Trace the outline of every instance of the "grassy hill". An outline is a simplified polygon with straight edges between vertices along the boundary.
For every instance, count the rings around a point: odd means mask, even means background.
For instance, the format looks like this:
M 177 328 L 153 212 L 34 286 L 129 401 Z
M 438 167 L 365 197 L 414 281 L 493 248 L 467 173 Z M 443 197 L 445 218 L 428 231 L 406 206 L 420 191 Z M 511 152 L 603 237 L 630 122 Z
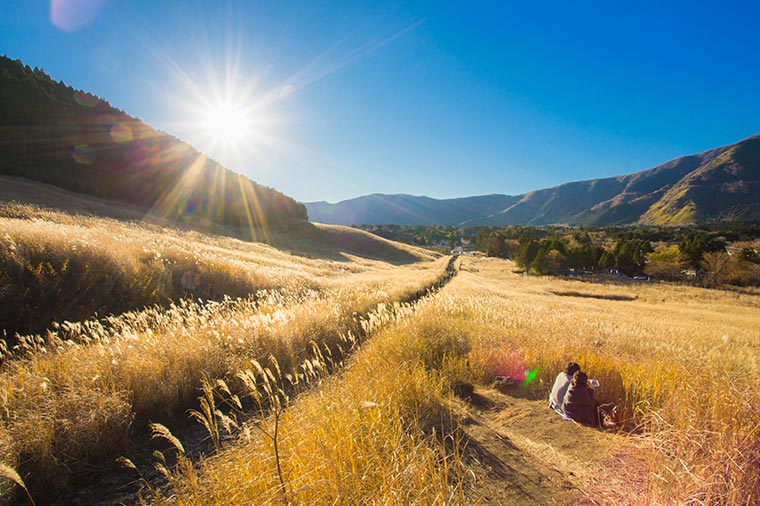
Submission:
M 73 326 L 67 342 L 54 338 L 0 369 L 0 414 L 0 461 L 18 469 L 38 503 L 93 504 L 136 503 L 139 492 L 145 504 L 334 504 L 441 504 L 579 504 L 591 498 L 602 504 L 657 504 L 666 503 L 753 504 L 759 478 L 757 471 L 758 385 L 758 298 L 753 295 L 662 284 L 634 284 L 521 276 L 507 260 L 461 257 L 457 275 L 440 290 L 407 306 L 387 303 L 435 278 L 442 261 L 396 267 L 301 259 L 320 274 L 310 289 L 212 305 L 189 304 L 123 315 L 110 330 L 92 325 Z M 568 360 L 576 361 L 601 383 L 593 397 L 618 406 L 618 428 L 605 431 L 564 420 L 546 406 L 547 391 Z M 182 422 L 184 410 L 192 407 L 207 440 Z M 156 439 L 134 437 L 146 418 L 164 424 L 153 428 Z M 117 454 L 130 459 L 121 470 L 113 461 Z M 12 484 L 0 475 L 0 493 Z M 364 310 L 366 318 L 356 321 L 356 310 Z M 711 374 L 693 374 L 701 366 Z M 361 339 L 349 338 L 361 329 Z
M 443 497 L 457 504 L 550 501 L 574 505 L 585 497 L 602 498 L 605 503 L 703 500 L 714 504 L 735 504 L 757 490 L 756 458 L 758 301 L 755 295 L 653 283 L 628 284 L 517 275 L 511 261 L 460 257 L 458 274 L 438 292 L 416 300 L 447 273 L 447 259 L 343 227 L 302 224 L 266 244 L 169 227 L 129 207 L 12 177 L 2 177 L 0 216 L 0 276 L 30 275 L 25 282 L 2 281 L 0 308 L 20 308 L 30 320 L 45 317 L 44 308 L 76 307 L 103 295 L 119 301 L 175 289 L 183 300 L 97 319 L 76 319 L 40 336 L 24 336 L 20 351 L 0 362 L 0 462 L 18 471 L 38 504 L 105 504 L 138 502 L 137 493 L 149 504 L 241 502 L 259 504 L 289 501 L 305 504 L 393 502 L 435 504 Z M 605 432 L 561 420 L 544 402 L 554 376 L 570 358 L 602 382 L 597 399 L 619 405 L 620 432 Z M 0 468 L 0 499 L 26 503 L 8 468 Z M 187 421 L 189 411 L 209 430 L 205 441 Z M 238 296 L 215 302 L 196 301 L 210 293 Z M 152 470 L 166 458 L 178 466 L 166 466 L 165 480 Z M 695 367 L 706 367 L 714 374 L 694 376 Z M 459 399 L 454 395 L 469 384 L 473 391 Z M 493 380 L 505 375 L 517 382 L 505 385 Z M 26 192 L 34 203 L 12 200 Z
M 5 57 L 0 57 L 0 174 L 16 176 L 47 183 L 80 193 L 129 204 L 177 223 L 189 221 L 230 227 L 246 238 L 256 238 L 262 229 L 280 228 L 307 217 L 304 206 L 275 190 L 258 184 L 226 168 L 172 136 L 154 129 L 100 98 L 53 80 L 42 71 Z
M 4 465 L 18 470 L 38 503 L 94 504 L 75 493 L 91 471 L 109 469 L 119 455 L 128 455 L 134 444 L 147 445 L 148 422 L 187 424 L 187 409 L 195 407 L 205 380 L 223 380 L 243 396 L 238 372 L 256 362 L 294 376 L 316 366 L 324 373 L 336 367 L 356 341 L 375 324 L 375 307 L 385 320 L 396 303 L 417 298 L 446 277 L 448 259 L 421 249 L 393 243 L 362 231 L 296 222 L 293 229 L 272 230 L 267 244 L 169 226 L 130 207 L 5 175 L 0 180 L 0 266 L 0 326 L 5 333 L 0 345 L 0 504 L 13 500 L 13 476 Z M 25 193 L 34 195 L 34 204 L 14 200 Z M 13 331 L 23 335 L 8 343 Z M 110 218 L 93 214 L 106 209 Z M 74 497 L 57 497 L 73 490 Z
M 327 265 L 404 265 L 433 260 L 437 256 L 426 250 L 389 241 L 363 231 L 336 226 L 317 226 L 301 220 L 266 233 L 267 244 L 246 242 L 229 236 L 227 226 L 193 228 L 190 220 L 184 229 L 177 228 L 161 214 L 148 213 L 136 206 L 115 204 L 111 201 L 75 193 L 42 183 L 0 175 L 0 332 L 5 331 L 9 338 L 15 333 L 42 332 L 54 321 L 79 321 L 98 314 L 118 313 L 182 298 L 220 300 L 226 296 L 243 297 L 255 292 L 299 281 L 313 285 Z M 294 267 L 285 275 L 277 274 L 276 267 L 281 264 Z

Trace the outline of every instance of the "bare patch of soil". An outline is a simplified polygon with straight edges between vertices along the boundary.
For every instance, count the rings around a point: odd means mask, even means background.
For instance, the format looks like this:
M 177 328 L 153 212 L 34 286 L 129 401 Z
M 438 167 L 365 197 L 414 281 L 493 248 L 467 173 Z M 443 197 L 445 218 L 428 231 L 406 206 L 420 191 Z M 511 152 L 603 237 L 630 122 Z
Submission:
M 516 398 L 492 389 L 477 389 L 469 401 L 461 404 L 464 416 L 460 426 L 466 435 L 467 445 L 465 454 L 477 481 L 471 497 L 473 503 L 486 505 L 563 504 L 615 504 L 619 505 L 651 503 L 648 492 L 649 481 L 648 462 L 642 443 L 632 438 L 583 426 L 571 421 L 564 420 L 547 406 L 547 402 Z

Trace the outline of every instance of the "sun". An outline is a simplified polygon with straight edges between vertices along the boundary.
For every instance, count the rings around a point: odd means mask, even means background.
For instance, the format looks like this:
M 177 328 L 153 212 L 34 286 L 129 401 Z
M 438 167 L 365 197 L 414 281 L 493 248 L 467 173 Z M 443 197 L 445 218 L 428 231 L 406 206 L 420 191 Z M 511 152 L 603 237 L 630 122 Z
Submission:
M 212 104 L 208 104 L 201 118 L 201 128 L 210 139 L 215 143 L 228 146 L 235 146 L 246 140 L 252 133 L 252 122 L 249 111 L 246 108 L 239 105 L 227 102 Z
M 176 62 L 168 61 L 167 65 L 176 71 L 177 90 L 169 98 L 177 115 L 170 125 L 177 135 L 206 156 L 223 165 L 240 173 L 248 173 L 255 167 L 271 167 L 274 160 L 281 156 L 283 149 L 292 149 L 279 135 L 290 121 L 290 117 L 283 115 L 279 105 L 291 99 L 298 93 L 294 84 L 276 84 L 270 88 L 265 88 L 261 83 L 262 77 L 255 72 L 241 73 L 239 57 L 231 53 L 231 60 L 221 67 L 216 63 L 189 71 L 183 71 Z

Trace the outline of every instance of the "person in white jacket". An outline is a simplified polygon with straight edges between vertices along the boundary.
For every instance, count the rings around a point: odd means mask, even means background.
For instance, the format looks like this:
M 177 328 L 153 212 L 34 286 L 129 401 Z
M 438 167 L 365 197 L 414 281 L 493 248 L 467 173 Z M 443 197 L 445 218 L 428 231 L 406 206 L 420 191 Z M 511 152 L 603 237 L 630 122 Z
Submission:
M 574 373 L 580 370 L 580 366 L 574 362 L 568 362 L 564 371 L 560 372 L 557 376 L 554 383 L 549 396 L 549 407 L 560 413 L 563 413 L 562 406 L 563 400 L 573 378 Z

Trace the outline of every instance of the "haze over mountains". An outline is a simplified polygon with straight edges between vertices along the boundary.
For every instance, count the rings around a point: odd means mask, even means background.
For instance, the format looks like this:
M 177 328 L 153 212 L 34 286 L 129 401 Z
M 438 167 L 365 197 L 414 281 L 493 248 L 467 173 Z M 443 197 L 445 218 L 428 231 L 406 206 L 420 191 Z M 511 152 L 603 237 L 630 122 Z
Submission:
M 373 194 L 332 204 L 325 202 L 305 203 L 311 221 L 329 224 L 368 225 L 390 224 L 405 225 L 455 225 L 470 221 L 475 217 L 488 216 L 499 212 L 518 201 L 517 197 L 502 195 L 490 195 L 441 200 L 428 197 L 402 194 L 396 195 Z
M 760 221 L 760 133 L 734 144 L 675 159 L 653 168 L 628 175 L 569 183 L 516 196 L 492 195 L 440 200 L 425 197 L 374 194 L 332 204 L 321 202 L 305 203 L 311 221 L 332 224 L 380 225 L 385 224 L 412 225 L 502 226 L 511 225 L 544 225 L 557 224 L 599 226 L 622 225 L 676 225 L 720 221 Z

